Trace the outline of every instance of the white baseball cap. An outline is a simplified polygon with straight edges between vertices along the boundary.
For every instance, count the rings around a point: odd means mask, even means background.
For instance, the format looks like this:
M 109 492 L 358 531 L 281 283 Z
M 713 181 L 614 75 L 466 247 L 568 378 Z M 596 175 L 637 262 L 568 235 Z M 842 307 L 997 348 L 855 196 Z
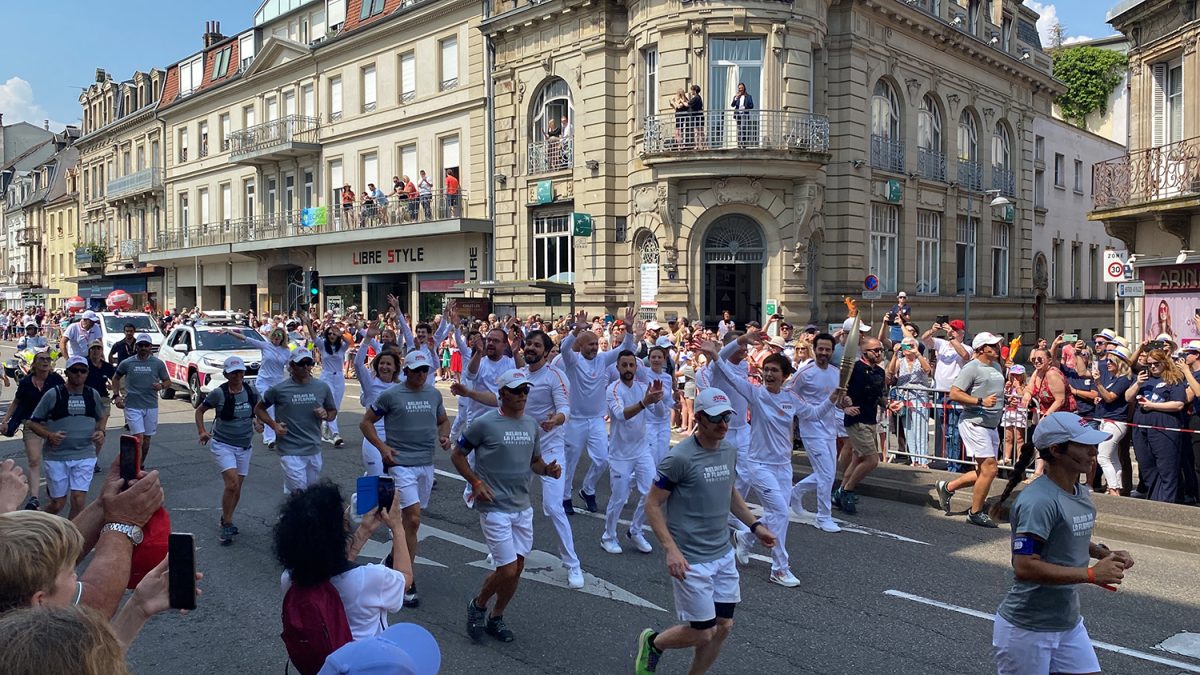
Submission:
M 842 325 L 842 329 L 848 333 L 852 329 L 854 322 L 854 317 L 850 317 L 845 319 Z M 861 333 L 870 331 L 871 327 L 860 319 L 859 328 Z
M 652 330 L 656 331 L 661 329 L 661 325 L 655 320 L 648 321 L 645 326 L 645 329 Z
M 1093 338 L 1102 338 L 1110 342 L 1116 342 L 1116 336 L 1115 332 L 1111 329 L 1105 328 L 1094 335 Z
M 655 346 L 660 347 L 668 348 L 674 345 L 670 337 L 666 336 L 661 336 L 655 340 Z
M 776 348 L 781 349 L 786 348 L 787 344 L 785 340 L 780 336 L 774 336 L 769 341 L 769 345 Z
M 713 416 L 732 411 L 733 409 L 728 396 L 720 389 L 714 387 L 710 387 L 702 390 L 697 396 L 695 400 L 695 408 L 700 411 L 708 415 Z
M 246 365 L 244 361 L 240 356 L 232 355 L 225 360 L 223 368 L 223 372 L 230 373 L 237 371 L 246 372 Z
M 523 370 L 517 369 L 511 369 L 503 373 L 497 377 L 497 385 L 502 388 L 515 389 L 525 385 L 532 385 L 527 375 Z
M 139 343 L 143 343 L 153 344 L 153 341 L 151 337 L 148 333 L 138 333 L 135 338 L 135 344 Z
M 989 345 L 999 344 L 1003 342 L 1003 338 L 994 334 L 985 331 L 977 334 L 973 339 L 971 345 L 973 350 L 977 350 L 984 346 Z
M 66 361 L 65 369 L 69 369 L 74 366 L 83 366 L 86 368 L 90 369 L 90 366 L 86 358 L 79 356 L 72 356 Z
M 1074 413 L 1064 412 L 1055 412 L 1043 418 L 1036 426 L 1032 439 L 1035 447 L 1040 449 L 1073 441 L 1085 445 L 1096 445 L 1111 438 L 1111 434 L 1088 427 L 1087 422 Z
M 290 361 L 294 363 L 297 363 L 304 359 L 315 360 L 312 353 L 307 348 L 300 347 L 291 352 Z
M 907 298 L 907 293 L 904 291 L 900 291 L 897 296 L 899 298 Z
M 98 321 L 99 317 L 94 311 L 88 310 L 81 315 L 81 319 L 85 319 L 93 321 Z
M 405 357 L 405 361 L 404 370 L 415 370 L 421 368 L 431 368 L 431 364 L 429 356 L 424 350 L 411 350 Z

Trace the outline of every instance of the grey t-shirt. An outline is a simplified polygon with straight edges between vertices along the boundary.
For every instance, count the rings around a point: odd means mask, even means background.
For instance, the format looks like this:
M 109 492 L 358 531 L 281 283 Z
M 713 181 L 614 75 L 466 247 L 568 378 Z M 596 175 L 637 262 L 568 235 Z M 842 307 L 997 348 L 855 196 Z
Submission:
M 704 449 L 692 435 L 673 447 L 659 463 L 655 484 L 671 493 L 666 503 L 666 515 L 669 532 L 686 560 L 692 565 L 719 559 L 731 548 L 727 520 L 729 514 L 737 453 L 736 446 L 724 439 L 716 450 Z
M 242 391 L 232 395 L 234 400 L 232 420 L 225 420 L 219 417 L 225 404 L 225 395 L 223 390 L 219 387 L 212 389 L 204 400 L 204 404 L 215 411 L 217 415 L 212 428 L 212 435 L 219 442 L 239 448 L 251 447 L 253 434 L 253 410 L 250 404 L 247 390 L 251 385 L 244 383 Z
M 67 435 L 62 442 L 56 446 L 52 445 L 47 441 L 44 446 L 45 459 L 56 461 L 69 461 L 87 459 L 95 456 L 95 447 L 90 437 L 96 429 L 98 418 L 86 416 L 86 396 L 93 397 L 96 415 L 102 414 L 101 402 L 98 393 L 93 389 L 86 386 L 81 394 L 70 394 L 67 403 L 67 416 L 57 420 L 48 419 L 58 401 L 57 386 L 46 390 L 35 409 L 30 419 L 42 423 L 52 432 L 63 432 Z
M 402 383 L 383 391 L 372 406 L 372 410 L 383 419 L 388 446 L 395 450 L 395 463 L 402 466 L 424 466 L 432 464 L 435 451 L 438 446 L 437 420 L 446 415 L 442 397 L 440 391 L 423 387 L 415 391 Z
M 505 417 L 494 409 L 481 415 L 469 424 L 458 441 L 456 452 L 464 453 L 475 452 L 474 472 L 493 492 L 494 498 L 492 502 L 474 501 L 475 509 L 482 512 L 494 512 L 515 513 L 531 508 L 529 488 L 532 477 L 531 461 L 541 456 L 537 421 L 527 415 L 517 418 Z
M 1096 512 L 1084 487 L 1076 485 L 1074 493 L 1067 493 L 1047 476 L 1040 476 L 1019 494 L 1011 513 L 1010 521 L 1013 535 L 1031 535 L 1045 542 L 1039 557 L 1047 563 L 1072 567 L 1083 567 L 1089 564 L 1089 550 Z M 1041 632 L 1059 632 L 1074 628 L 1079 621 L 1079 602 L 1075 585 L 1044 585 L 1014 579 L 1013 584 L 997 610 L 1000 615 L 1015 626 L 1027 630 Z
M 321 420 L 314 415 L 315 408 L 337 409 L 330 385 L 316 378 L 312 378 L 302 385 L 290 377 L 267 390 L 263 395 L 263 402 L 266 407 L 275 406 L 274 419 L 287 425 L 287 434 L 277 437 L 277 447 L 281 455 L 304 456 L 317 454 L 321 448 Z
M 1005 381 L 998 364 L 986 365 L 975 359 L 973 359 L 963 366 L 953 382 L 953 386 L 976 398 L 985 398 L 990 395 L 996 395 L 996 402 L 991 408 L 969 404 L 965 409 L 961 419 L 991 429 L 997 428 L 1001 422 L 1004 401 L 1003 390 Z
M 143 360 L 136 356 L 121 361 L 117 368 L 116 373 L 124 378 L 125 390 L 125 407 L 137 409 L 155 409 L 159 406 L 157 392 L 151 387 L 155 383 L 168 379 L 167 371 L 164 363 L 158 358 L 152 355 Z

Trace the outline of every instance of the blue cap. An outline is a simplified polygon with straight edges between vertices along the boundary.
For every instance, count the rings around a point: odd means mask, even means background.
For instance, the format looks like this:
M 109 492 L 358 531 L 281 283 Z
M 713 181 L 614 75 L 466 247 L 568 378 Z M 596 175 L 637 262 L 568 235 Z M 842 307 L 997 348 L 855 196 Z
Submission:
M 390 627 L 377 637 L 349 642 L 331 654 L 317 675 L 436 675 L 440 669 L 441 659 L 440 649 L 431 632 L 416 624 L 402 623 Z

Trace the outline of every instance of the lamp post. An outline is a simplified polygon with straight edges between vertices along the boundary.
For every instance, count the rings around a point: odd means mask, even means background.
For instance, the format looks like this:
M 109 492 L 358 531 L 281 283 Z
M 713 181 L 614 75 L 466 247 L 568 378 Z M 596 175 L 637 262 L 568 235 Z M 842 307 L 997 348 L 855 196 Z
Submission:
M 976 230 L 975 254 L 974 259 L 971 263 L 970 275 L 964 288 L 963 315 L 964 331 L 969 333 L 970 327 L 970 303 L 977 277 L 978 243 Z M 1012 201 L 1001 195 L 1001 190 L 996 189 L 982 191 L 984 195 L 992 196 L 989 207 L 1005 206 L 1012 205 Z M 973 201 L 975 190 L 967 189 L 967 207 L 968 227 L 973 216 Z

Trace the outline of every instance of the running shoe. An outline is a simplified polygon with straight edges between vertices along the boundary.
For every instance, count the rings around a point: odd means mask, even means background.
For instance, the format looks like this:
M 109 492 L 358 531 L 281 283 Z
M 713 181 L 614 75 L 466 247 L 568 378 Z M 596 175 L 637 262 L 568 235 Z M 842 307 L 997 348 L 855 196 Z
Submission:
M 623 553 L 623 550 L 619 544 L 615 539 L 611 539 L 607 537 L 602 537 L 600 544 L 604 551 L 611 554 L 619 554 Z
M 502 617 L 497 616 L 487 618 L 485 630 L 488 634 L 505 643 L 514 641 L 514 634 L 507 626 Z
M 842 500 L 842 489 L 839 487 L 833 490 L 831 498 L 831 502 L 832 506 L 839 509 L 839 510 L 843 508 L 841 498 Z
M 573 501 L 570 499 L 564 499 L 562 503 L 563 505 L 564 511 L 567 516 L 571 516 L 575 515 L 575 511 L 573 505 Z
M 271 451 L 275 451 L 276 449 L 276 441 L 271 441 L 266 444 L 267 449 Z
M 644 554 L 650 553 L 654 550 L 652 546 L 641 532 L 629 531 L 627 533 L 627 537 L 638 551 Z
M 228 524 L 230 528 L 232 534 L 236 536 L 240 534 L 239 528 L 234 524 L 232 522 Z
M 333 434 L 333 444 L 335 448 L 340 448 L 344 446 L 344 441 L 340 435 L 341 434 Z
M 585 585 L 584 575 L 579 567 L 568 568 L 568 586 L 572 589 L 582 589 Z
M 772 570 L 770 577 L 770 582 L 786 587 L 791 588 L 799 586 L 800 582 L 789 569 L 783 569 L 781 570 Z
M 835 522 L 831 519 L 820 519 L 813 522 L 814 527 L 828 533 L 835 533 L 840 532 L 842 528 Z
M 221 524 L 219 538 L 219 543 L 223 546 L 232 545 L 234 536 L 233 527 L 231 524 Z
M 420 606 L 420 600 L 417 593 L 417 588 L 414 582 L 413 584 L 409 589 L 404 592 L 403 605 L 406 608 L 416 608 Z
M 40 502 L 37 496 L 31 496 L 28 500 L 25 505 L 24 510 L 31 510 L 35 511 L 40 510 L 41 507 Z
M 584 501 L 586 510 L 592 513 L 596 513 L 598 510 L 595 494 L 588 495 L 581 487 L 579 494 Z
M 968 522 L 981 527 L 990 528 L 997 528 L 998 526 L 985 511 L 973 512 L 969 511 L 967 517 Z
M 656 634 L 654 630 L 650 628 L 646 628 L 640 634 L 638 640 L 638 649 L 635 661 L 635 675 L 644 675 L 651 674 L 656 672 L 657 664 L 663 653 L 652 645 L 651 641 Z
M 850 491 L 839 488 L 841 507 L 842 511 L 849 515 L 854 515 L 857 511 L 858 496 L 854 491 Z
M 467 615 L 467 633 L 472 640 L 478 642 L 484 633 L 487 621 L 485 609 L 477 608 L 473 598 L 469 600 Z
M 750 560 L 748 548 L 742 540 L 740 533 L 737 529 L 731 528 L 731 541 L 734 548 L 736 562 L 740 565 L 748 565 Z
M 944 480 L 940 480 L 936 484 L 935 488 L 939 505 L 946 515 L 951 515 L 951 500 L 954 493 L 948 489 L 948 482 Z

